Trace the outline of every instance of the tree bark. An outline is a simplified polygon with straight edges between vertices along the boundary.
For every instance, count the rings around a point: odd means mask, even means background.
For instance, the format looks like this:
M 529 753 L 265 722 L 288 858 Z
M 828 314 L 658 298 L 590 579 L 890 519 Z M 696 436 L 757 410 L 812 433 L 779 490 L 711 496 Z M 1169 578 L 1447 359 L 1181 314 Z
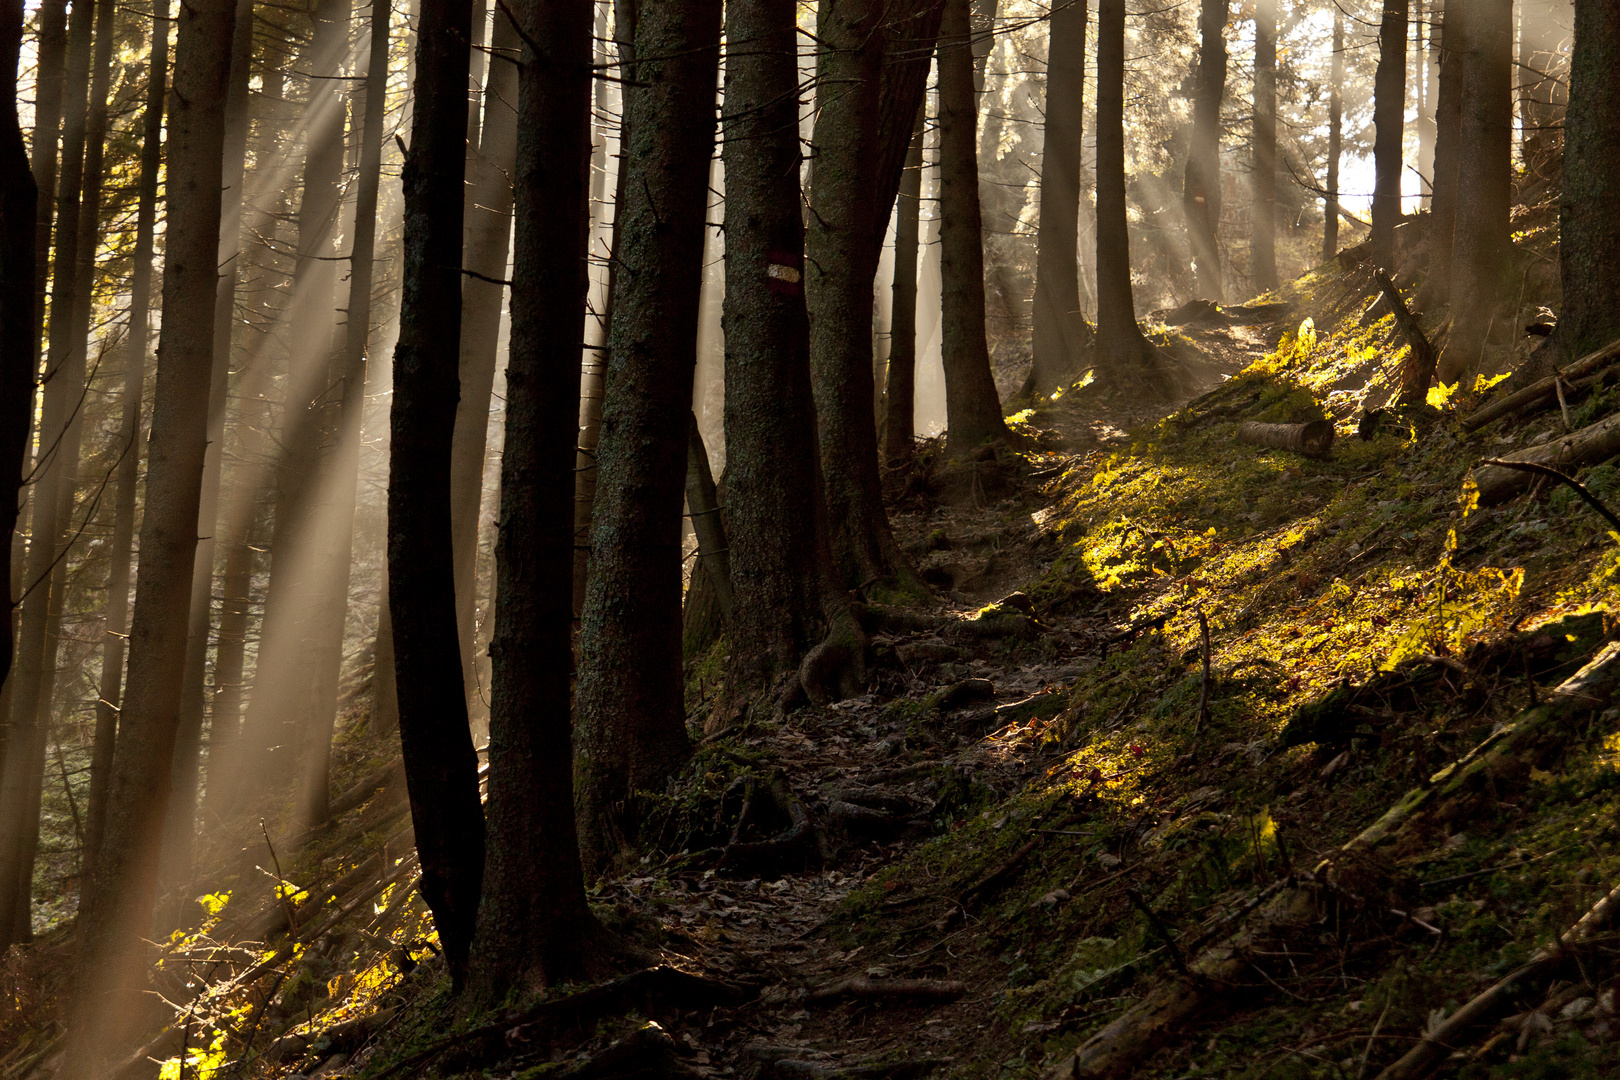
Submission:
M 723 616 L 728 622 L 734 617 L 735 603 L 730 565 L 730 549 L 715 480 L 712 474 L 709 456 L 694 412 L 689 425 L 685 496 L 688 516 L 697 542 L 696 557 L 712 583 Z
M 591 567 L 582 619 L 576 757 L 581 838 L 586 867 L 600 867 L 619 848 L 615 840 L 632 794 L 661 781 L 682 763 L 691 748 L 685 726 L 680 641 L 681 510 L 695 355 L 709 169 L 715 134 L 714 106 L 721 20 L 720 0 L 649 0 L 638 5 L 633 82 L 626 84 L 625 116 L 629 141 L 620 157 L 627 174 L 619 245 L 591 543 Z
M 521 0 L 512 7 L 526 38 L 518 94 L 511 344 L 507 372 L 506 435 L 502 457 L 491 707 L 487 860 L 484 895 L 475 936 L 471 990 L 488 1004 L 600 972 L 608 935 L 587 906 L 575 824 L 570 722 L 573 528 L 571 499 L 579 393 L 580 346 L 585 320 L 592 71 L 591 6 L 568 0 Z
M 1620 73 L 1613 60 L 1620 52 L 1620 8 L 1591 0 L 1576 3 L 1575 37 L 1570 76 L 1569 101 L 1565 116 L 1559 254 L 1563 285 L 1563 303 L 1557 331 L 1565 355 L 1581 356 L 1620 335 L 1620 312 L 1615 305 L 1620 293 L 1620 270 L 1614 254 L 1620 250 L 1620 180 L 1616 166 L 1620 159 Z
M 1440 361 L 1438 376 L 1442 382 L 1454 382 L 1478 370 L 1506 290 L 1510 259 L 1509 225 L 1512 179 L 1512 0 L 1482 0 L 1469 6 L 1464 61 L 1450 304 L 1452 329 Z
M 1344 52 L 1343 12 L 1335 8 L 1334 16 L 1329 113 L 1329 134 L 1326 188 L 1324 196 L 1324 225 L 1321 258 L 1324 262 L 1334 257 L 1338 250 L 1339 220 L 1339 189 L 1340 161 L 1342 154 L 1342 126 L 1343 86 L 1345 65 Z
M 104 641 L 86 815 L 85 878 L 93 880 L 106 817 L 106 803 L 122 696 L 127 633 L 129 628 L 131 571 L 141 448 L 139 444 L 144 379 L 150 338 L 150 310 L 158 175 L 162 159 L 162 127 L 167 78 L 169 22 L 165 0 L 158 0 L 154 12 L 140 162 L 136 232 L 127 333 L 123 350 L 125 368 L 120 407 L 120 457 L 116 475 L 117 490 L 105 612 Z
M 58 153 L 66 88 L 67 0 L 45 0 L 41 3 L 37 48 L 34 129 L 31 150 L 31 171 L 37 187 L 37 202 L 34 241 L 36 274 L 33 288 L 36 326 L 43 326 L 50 278 L 49 267 L 59 161 Z M 37 335 L 33 344 L 35 368 L 40 360 L 41 340 Z
M 946 448 L 949 454 L 964 454 L 991 440 L 1006 439 L 1009 435 L 1003 420 L 986 340 L 983 240 L 976 147 L 977 110 L 973 86 L 969 0 L 945 0 L 938 53 L 941 169 L 942 355 L 946 378 L 947 420 Z
M 1052 11 L 1047 67 L 1044 142 L 1041 167 L 1040 210 L 1033 309 L 1033 362 L 1024 393 L 1049 393 L 1078 367 L 1083 349 L 1089 345 L 1090 331 L 1081 313 L 1078 259 L 1081 188 L 1083 99 L 1087 0 L 1075 0 Z
M 395 351 L 388 506 L 388 583 L 401 739 L 422 876 L 421 890 L 434 916 L 454 986 L 464 984 L 484 865 L 484 821 L 479 800 L 476 756 L 468 727 L 456 630 L 450 509 L 450 463 L 458 387 L 464 170 L 467 111 L 468 50 L 457 32 L 471 17 L 469 0 L 423 0 L 417 31 L 413 129 L 404 167 L 405 223 L 400 337 Z
M 1422 194 L 1421 210 L 1431 210 L 1432 201 L 1435 139 L 1436 132 L 1435 113 L 1439 58 L 1436 15 L 1441 0 L 1416 0 L 1413 9 L 1417 109 L 1418 169 Z
M 140 941 L 149 931 L 184 669 L 184 642 L 207 427 L 220 218 L 225 100 L 236 0 L 192 0 L 181 8 L 167 144 L 169 175 L 162 323 L 136 598 L 129 646 L 130 674 L 120 725 L 119 750 L 108 798 L 107 831 L 96 876 L 81 906 L 77 990 L 68 1026 L 77 1036 L 68 1042 L 63 1075 L 96 1074 L 107 1050 L 123 1042 L 146 994 Z
M 459 370 L 462 389 L 452 451 L 452 518 L 458 624 L 469 712 L 476 715 L 484 711 L 477 699 L 478 669 L 475 646 L 478 606 L 476 572 L 491 399 L 497 365 L 497 348 L 506 287 L 496 282 L 506 279 L 512 224 L 512 172 L 517 134 L 515 105 L 518 91 L 518 69 L 512 61 L 522 43 L 505 13 L 497 13 L 491 43 L 498 59 L 491 67 L 484 95 L 483 133 L 475 151 L 469 151 L 474 177 L 470 191 L 468 236 L 463 265 L 481 277 L 467 275 L 462 286 L 462 338 Z
M 1251 267 L 1252 287 L 1256 293 L 1271 292 L 1278 284 L 1275 243 L 1276 237 L 1276 156 L 1277 0 L 1257 0 L 1255 8 L 1256 43 L 1254 64 L 1252 209 L 1251 216 Z
M 1099 0 L 1098 35 L 1097 174 L 1097 228 L 1099 377 L 1118 385 L 1138 384 L 1148 377 L 1154 351 L 1143 335 L 1134 315 L 1126 199 L 1124 127 L 1125 0 Z M 1224 72 L 1224 46 L 1219 50 Z
M 920 233 L 921 186 L 923 163 L 923 134 L 927 108 L 920 108 L 897 198 L 895 255 L 889 355 L 884 398 L 884 457 L 889 468 L 902 467 L 913 457 L 915 440 L 915 396 L 917 279 Z
M 1436 128 L 1426 276 L 1419 298 L 1419 307 L 1427 310 L 1450 301 L 1453 249 L 1457 203 L 1461 129 L 1461 110 L 1466 42 L 1466 17 L 1469 12 L 1464 0 L 1445 0 L 1440 49 L 1440 69 L 1435 108 Z
M 1374 85 L 1375 163 L 1375 187 L 1372 208 L 1372 256 L 1375 266 L 1394 271 L 1394 232 L 1401 219 L 1401 196 L 1406 79 L 1408 0 L 1384 0 L 1378 43 L 1380 51 Z
M 811 210 L 806 244 L 811 372 L 834 563 L 847 586 L 908 573 L 883 508 L 874 413 L 871 354 L 872 282 L 883 231 L 872 178 L 882 185 L 881 139 L 882 5 L 875 0 L 835 0 L 818 8 L 818 110 L 812 142 Z M 909 129 L 916 115 L 914 110 L 905 117 Z
M 1196 287 L 1201 298 L 1224 303 L 1223 275 L 1218 240 L 1221 200 L 1220 160 L 1221 122 L 1220 112 L 1227 74 L 1227 51 L 1224 34 L 1229 12 L 1229 0 L 1202 0 L 1200 11 L 1200 50 L 1193 110 L 1191 141 L 1184 178 L 1183 199 L 1190 248 L 1193 253 Z M 1103 290 L 1099 281 L 1099 322 Z M 1099 110 L 1102 96 L 1101 79 L 1099 75 Z M 1099 140 L 1103 135 L 1099 116 Z M 1103 46 L 1099 37 L 1099 57 Z

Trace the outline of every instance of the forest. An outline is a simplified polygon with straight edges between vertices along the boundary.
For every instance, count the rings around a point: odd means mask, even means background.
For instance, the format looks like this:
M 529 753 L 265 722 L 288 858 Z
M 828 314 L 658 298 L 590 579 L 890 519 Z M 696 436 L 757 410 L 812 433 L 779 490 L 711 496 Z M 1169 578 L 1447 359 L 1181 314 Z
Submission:
M 0 0 L 0 465 L 9 615 L 0 647 L 0 1080 L 698 1080 L 1599 1078 L 1620 1071 L 1620 4 L 1606 0 Z

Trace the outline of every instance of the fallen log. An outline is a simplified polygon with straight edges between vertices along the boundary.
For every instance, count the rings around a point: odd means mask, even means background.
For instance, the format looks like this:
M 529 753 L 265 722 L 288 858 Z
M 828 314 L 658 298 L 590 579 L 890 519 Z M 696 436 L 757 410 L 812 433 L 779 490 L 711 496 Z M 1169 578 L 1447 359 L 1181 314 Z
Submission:
M 1401 1058 L 1380 1073 L 1377 1080 L 1419 1080 L 1453 1052 L 1471 1031 L 1511 1010 L 1518 992 L 1524 984 L 1549 978 L 1570 959 L 1573 952 L 1610 923 L 1620 905 L 1620 885 L 1606 895 L 1554 943 L 1539 950 L 1532 958 L 1465 1004 L 1454 1014 L 1427 1032 L 1417 1044 Z
M 1399 290 L 1383 268 L 1377 268 L 1374 273 L 1375 279 L 1392 310 L 1398 327 L 1409 346 L 1408 358 L 1402 369 L 1402 384 L 1400 403 L 1407 405 L 1424 404 L 1436 370 L 1437 354 L 1402 297 Z
M 1572 363 L 1555 375 L 1544 378 L 1516 392 L 1482 407 L 1463 420 L 1460 425 L 1465 432 L 1472 432 L 1500 418 L 1557 400 L 1560 379 L 1565 388 L 1586 386 L 1606 369 L 1620 362 L 1620 338 L 1605 346 Z
M 961 981 L 929 979 L 875 979 L 864 976 L 853 976 L 811 988 L 806 997 L 807 1001 L 816 1002 L 845 997 L 869 999 L 909 999 L 945 1002 L 954 1001 L 965 995 L 967 986 Z
M 1238 426 L 1237 437 L 1240 442 L 1296 452 L 1306 456 L 1319 457 L 1327 454 L 1334 438 L 1334 427 L 1331 421 L 1319 420 L 1305 423 L 1291 424 L 1276 424 L 1248 421 Z
M 1620 644 L 1610 644 L 1570 679 L 1561 684 L 1540 704 L 1523 712 L 1462 759 L 1435 776 L 1428 785 L 1410 791 L 1386 813 L 1309 874 L 1305 874 L 1248 914 L 1237 931 L 1188 962 L 1186 972 L 1172 974 L 1048 1073 L 1045 1080 L 1095 1080 L 1127 1074 L 1146 1056 L 1177 1036 L 1193 1016 L 1228 992 L 1226 988 L 1253 966 L 1252 956 L 1272 940 L 1286 937 L 1320 919 L 1317 882 L 1334 876 L 1337 866 L 1354 864 L 1374 849 L 1392 843 L 1398 846 L 1422 835 L 1430 824 L 1467 814 L 1483 797 L 1499 797 L 1564 749 L 1570 727 L 1606 707 L 1620 686 Z
M 950 1064 L 952 1058 L 922 1058 L 844 1066 L 790 1058 L 782 1058 L 768 1062 L 761 1072 L 762 1077 L 776 1077 L 782 1080 L 916 1080 Z
M 1503 456 L 1504 461 L 1530 463 L 1556 468 L 1568 468 L 1601 462 L 1620 453 L 1620 412 L 1601 421 L 1551 441 Z M 1478 487 L 1480 503 L 1487 505 L 1507 500 L 1530 486 L 1531 476 L 1527 473 L 1496 465 L 1487 465 L 1474 469 L 1471 475 Z

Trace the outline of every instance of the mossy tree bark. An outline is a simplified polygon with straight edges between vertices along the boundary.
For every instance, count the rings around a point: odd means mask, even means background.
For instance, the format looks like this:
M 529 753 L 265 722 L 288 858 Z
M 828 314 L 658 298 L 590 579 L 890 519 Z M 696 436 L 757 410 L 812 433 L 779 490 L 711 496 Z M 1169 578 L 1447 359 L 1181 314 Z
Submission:
M 1512 42 L 1512 0 L 1480 0 L 1469 5 L 1464 56 L 1450 303 L 1452 329 L 1441 358 L 1438 375 L 1442 382 L 1454 382 L 1478 369 L 1491 331 L 1503 314 L 1496 309 L 1506 297 L 1511 255 L 1509 218 L 1512 193 Z
M 405 221 L 400 336 L 395 350 L 388 502 L 388 576 L 401 742 L 422 878 L 421 890 L 434 917 L 454 985 L 463 984 L 479 898 L 484 864 L 484 821 L 479 795 L 476 755 L 468 726 L 456 628 L 450 512 L 450 460 L 458 390 L 468 51 L 462 32 L 472 15 L 469 0 L 423 0 L 418 24 L 412 134 L 404 166 Z
M 95 1075 L 107 1050 L 124 1042 L 147 989 L 140 941 L 148 934 L 157 882 L 159 848 L 168 800 L 184 667 L 184 647 L 207 428 L 220 219 L 225 100 L 236 0 L 193 0 L 181 7 L 167 142 L 169 185 L 161 330 L 136 594 L 129 645 L 130 673 L 120 724 L 118 752 L 108 798 L 107 831 L 96 876 L 85 895 L 79 914 L 78 988 L 67 1028 L 77 1034 L 67 1045 L 63 1075 Z
M 1375 186 L 1372 207 L 1372 258 L 1376 266 L 1394 271 L 1394 231 L 1401 218 L 1401 194 L 1407 55 L 1408 0 L 1384 0 L 1378 41 L 1380 53 L 1375 75 L 1374 100 L 1374 136 Z
M 1047 69 L 1043 158 L 1041 166 L 1040 208 L 1033 315 L 1033 363 L 1023 393 L 1049 393 L 1079 365 L 1083 349 L 1090 344 L 1090 330 L 1081 313 L 1078 258 L 1081 187 L 1083 102 L 1087 0 L 1076 0 L 1052 11 Z
M 525 38 L 517 99 L 512 316 L 496 569 L 487 850 L 483 897 L 474 940 L 470 990 L 488 1004 L 597 973 L 608 935 L 587 906 L 575 824 L 571 740 L 573 518 L 571 500 L 579 394 L 580 349 L 586 314 L 592 39 L 592 9 L 573 0 L 520 0 L 511 7 Z
M 1134 314 L 1126 198 L 1124 120 L 1125 0 L 1099 0 L 1098 37 L 1097 170 L 1097 229 L 1099 377 L 1118 385 L 1139 384 L 1148 377 L 1154 350 L 1140 330 Z
M 1277 287 L 1276 240 L 1277 0 L 1257 0 L 1255 7 L 1255 29 L 1256 39 L 1254 63 L 1252 208 L 1251 215 L 1251 285 L 1256 292 L 1269 292 Z
M 938 54 L 941 164 L 942 344 L 947 410 L 946 452 L 961 455 L 991 440 L 1008 438 L 990 363 L 986 335 L 983 241 L 976 145 L 977 119 L 968 0 L 945 0 Z
M 1202 0 L 1200 11 L 1200 46 L 1189 152 L 1184 177 L 1183 202 L 1199 297 L 1224 303 L 1224 286 L 1218 237 L 1221 203 L 1221 185 L 1219 155 L 1221 135 L 1221 106 L 1226 84 L 1228 59 L 1224 33 L 1229 14 L 1229 0 Z M 1099 109 L 1102 96 L 1102 78 L 1099 74 Z M 1099 282 L 1099 322 L 1102 288 Z M 1099 116 L 1099 139 L 1103 135 Z M 1099 37 L 1099 60 L 1102 46 Z
M 896 216 L 896 239 L 889 357 L 884 394 L 884 457 L 889 468 L 902 467 L 914 455 L 917 276 L 920 235 L 920 216 L 925 108 L 919 110 L 897 197 Z
M 1564 131 L 1563 187 L 1560 210 L 1560 261 L 1563 283 L 1563 304 L 1557 332 L 1566 355 L 1581 356 L 1620 335 L 1620 269 L 1615 256 L 1620 250 L 1620 178 L 1616 167 L 1620 160 L 1620 69 L 1614 61 L 1620 54 L 1620 9 L 1598 0 L 1579 0 L 1576 5 L 1575 37 Z
M 625 87 L 626 144 L 620 159 L 627 176 L 621 219 L 591 540 L 591 567 L 582 619 L 576 757 L 582 847 L 587 867 L 600 867 L 617 849 L 623 816 L 635 792 L 660 782 L 684 761 L 691 748 L 685 725 L 681 649 L 681 512 L 687 456 L 687 429 L 694 374 L 709 166 L 715 135 L 715 97 L 721 17 L 720 0 L 649 0 L 638 5 L 633 74 Z

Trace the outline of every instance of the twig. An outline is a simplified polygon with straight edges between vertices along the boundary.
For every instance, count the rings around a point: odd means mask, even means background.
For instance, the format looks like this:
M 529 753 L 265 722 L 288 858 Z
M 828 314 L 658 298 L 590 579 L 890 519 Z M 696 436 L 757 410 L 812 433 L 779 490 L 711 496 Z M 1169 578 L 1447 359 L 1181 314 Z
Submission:
M 1384 1008 L 1375 1024 L 1362 1055 L 1357 1074 L 1357 1080 L 1362 1080 L 1365 1074 L 1372 1047 L 1377 1038 L 1383 1023 L 1390 1009 L 1393 998 L 1387 998 Z
M 1168 948 L 1173 963 L 1177 970 L 1185 975 L 1189 972 L 1185 958 L 1169 929 L 1147 903 L 1141 895 L 1133 886 L 1125 890 L 1129 900 L 1147 919 L 1152 927 Z
M 1482 464 L 1507 468 L 1513 470 L 1532 473 L 1545 478 L 1554 479 L 1570 487 L 1590 506 L 1608 521 L 1615 531 L 1620 532 L 1620 518 L 1612 512 L 1585 486 L 1568 475 L 1550 467 L 1536 463 L 1501 459 L 1483 459 Z
M 284 908 L 291 935 L 297 937 L 298 929 L 294 910 L 286 890 L 288 883 L 283 875 L 278 856 L 268 833 L 265 821 L 261 818 L 261 830 L 272 858 L 272 862 L 275 867 L 277 883 L 277 896 Z

